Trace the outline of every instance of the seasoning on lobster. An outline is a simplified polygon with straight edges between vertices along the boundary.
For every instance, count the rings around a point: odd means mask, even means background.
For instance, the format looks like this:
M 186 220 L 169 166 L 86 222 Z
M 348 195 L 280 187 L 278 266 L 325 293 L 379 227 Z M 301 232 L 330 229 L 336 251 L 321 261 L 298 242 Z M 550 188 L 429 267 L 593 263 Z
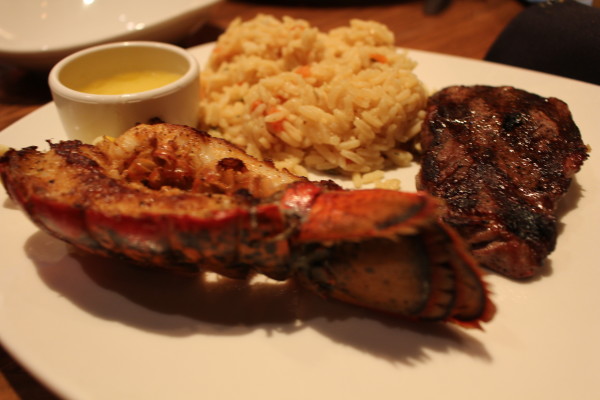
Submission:
M 105 138 L 96 145 L 87 145 L 77 141 L 50 142 L 50 150 L 42 153 L 34 147 L 8 151 L 0 160 L 0 174 L 8 194 L 40 228 L 84 251 L 104 256 L 123 258 L 141 264 L 190 273 L 212 271 L 228 277 L 242 279 L 255 271 L 277 280 L 296 279 L 306 287 L 325 297 L 417 320 L 449 321 L 471 327 L 490 320 L 495 309 L 477 266 L 460 237 L 440 219 L 440 200 L 424 193 L 406 193 L 388 190 L 344 190 L 332 181 L 314 182 L 277 169 L 271 163 L 257 160 L 229 143 L 188 127 L 167 124 L 137 125 L 116 139 Z

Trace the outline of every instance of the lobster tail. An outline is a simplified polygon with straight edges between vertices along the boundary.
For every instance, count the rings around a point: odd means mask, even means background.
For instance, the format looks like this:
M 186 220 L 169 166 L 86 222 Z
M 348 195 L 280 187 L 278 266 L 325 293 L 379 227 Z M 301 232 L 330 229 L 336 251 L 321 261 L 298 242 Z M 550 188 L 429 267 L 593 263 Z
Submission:
M 327 192 L 314 201 L 311 211 L 298 236 L 298 256 L 292 256 L 294 273 L 304 284 L 323 296 L 392 314 L 423 320 L 451 320 L 466 326 L 479 326 L 479 322 L 490 321 L 495 311 L 474 260 L 467 251 L 455 231 L 440 220 L 441 202 L 423 193 L 404 193 L 379 190 Z M 337 208 L 345 210 L 338 214 L 326 208 Z
M 451 321 L 472 325 L 491 319 L 493 308 L 475 263 L 454 231 L 440 221 L 441 201 L 423 193 L 406 193 L 378 189 L 346 191 L 331 181 L 313 182 L 277 169 L 270 163 L 254 159 L 229 143 L 187 127 L 165 124 L 136 126 L 115 140 L 105 140 L 94 146 L 69 141 L 52 144 L 50 151 L 43 153 L 33 148 L 10 150 L 0 159 L 0 173 L 7 191 L 39 227 L 84 251 L 105 256 L 125 258 L 139 264 L 192 273 L 207 269 L 232 278 L 244 278 L 252 270 L 278 280 L 293 278 L 326 297 L 414 319 Z

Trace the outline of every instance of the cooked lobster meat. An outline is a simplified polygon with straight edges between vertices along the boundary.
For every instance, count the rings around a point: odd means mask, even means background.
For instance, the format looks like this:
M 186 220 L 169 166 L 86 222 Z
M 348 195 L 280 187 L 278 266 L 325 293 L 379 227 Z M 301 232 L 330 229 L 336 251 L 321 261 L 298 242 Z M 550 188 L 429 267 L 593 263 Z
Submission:
M 244 279 L 248 274 L 261 273 L 277 280 L 294 279 L 323 296 L 413 319 L 453 321 L 466 326 L 474 326 L 493 317 L 494 308 L 475 262 L 457 232 L 440 221 L 441 201 L 424 193 L 404 193 L 379 189 L 354 191 L 343 190 L 331 181 L 313 182 L 276 169 L 269 163 L 256 160 L 230 144 L 188 127 L 165 124 L 136 126 L 116 139 L 105 139 L 95 145 L 86 145 L 76 141 L 51 142 L 49 152 L 40 152 L 34 147 L 8 151 L 0 160 L 0 173 L 7 192 L 40 228 L 84 251 L 104 256 L 124 258 L 140 264 L 190 273 L 208 270 L 233 278 Z
M 430 97 L 421 134 L 422 156 L 421 170 L 417 178 L 417 187 L 445 200 L 444 221 L 456 229 L 467 241 L 476 259 L 484 266 L 513 278 L 525 278 L 536 274 L 549 254 L 554 250 L 557 238 L 557 223 L 556 210 L 558 201 L 567 191 L 572 179 L 589 154 L 566 103 L 555 98 L 545 98 L 511 87 L 455 86 L 444 89 Z

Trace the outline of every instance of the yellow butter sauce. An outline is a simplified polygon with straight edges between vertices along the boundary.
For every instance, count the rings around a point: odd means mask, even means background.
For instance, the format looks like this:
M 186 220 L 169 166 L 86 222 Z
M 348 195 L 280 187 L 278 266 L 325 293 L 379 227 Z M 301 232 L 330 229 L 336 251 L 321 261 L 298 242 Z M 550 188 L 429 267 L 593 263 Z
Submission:
M 75 90 L 90 94 L 109 95 L 114 95 L 136 93 L 150 90 L 158 88 L 173 82 L 181 77 L 181 74 L 171 72 L 162 70 L 141 70 L 139 71 L 122 72 L 106 77 L 97 79 L 90 82 Z

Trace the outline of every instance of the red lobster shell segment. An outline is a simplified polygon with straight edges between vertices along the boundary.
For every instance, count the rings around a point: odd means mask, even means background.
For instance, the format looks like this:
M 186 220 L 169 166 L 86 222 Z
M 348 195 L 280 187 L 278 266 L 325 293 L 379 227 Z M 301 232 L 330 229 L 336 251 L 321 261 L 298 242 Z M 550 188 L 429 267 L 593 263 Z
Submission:
M 51 143 L 49 152 L 40 152 L 34 147 L 8 151 L 0 160 L 0 173 L 7 192 L 40 228 L 84 251 L 105 256 L 125 258 L 140 264 L 191 273 L 207 269 L 232 278 L 244 278 L 250 273 L 258 272 L 277 280 L 294 279 L 323 296 L 413 319 L 453 321 L 470 327 L 493 318 L 494 308 L 477 266 L 458 235 L 440 220 L 441 201 L 424 193 L 406 193 L 384 190 L 343 190 L 331 181 L 312 182 L 276 168 L 270 163 L 257 160 L 225 141 L 187 127 L 166 124 L 138 125 L 116 139 L 105 139 L 93 146 L 74 141 Z
M 359 240 L 374 237 L 393 237 L 400 234 L 413 234 L 417 231 L 416 227 L 423 223 L 430 222 L 440 204 L 435 198 L 418 194 L 412 195 L 395 191 L 379 189 L 358 191 L 333 191 L 318 197 L 311 203 L 309 215 L 302 225 L 298 240 Z M 389 210 L 399 211 L 391 214 Z

